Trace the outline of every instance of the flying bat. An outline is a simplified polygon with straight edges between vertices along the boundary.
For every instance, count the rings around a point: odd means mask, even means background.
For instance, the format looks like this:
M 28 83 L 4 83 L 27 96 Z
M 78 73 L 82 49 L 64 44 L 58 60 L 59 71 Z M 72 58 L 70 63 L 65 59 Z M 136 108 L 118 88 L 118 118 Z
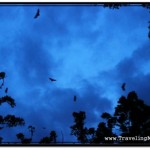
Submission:
M 48 79 L 53 82 L 53 81 L 57 81 L 55 79 L 51 78 Z
M 40 15 L 40 10 L 38 9 L 34 17 L 34 19 L 38 18 Z
M 75 95 L 74 98 L 74 103 L 76 101 L 77 97 Z
M 125 90 L 126 83 L 123 83 L 121 87 L 124 92 Z

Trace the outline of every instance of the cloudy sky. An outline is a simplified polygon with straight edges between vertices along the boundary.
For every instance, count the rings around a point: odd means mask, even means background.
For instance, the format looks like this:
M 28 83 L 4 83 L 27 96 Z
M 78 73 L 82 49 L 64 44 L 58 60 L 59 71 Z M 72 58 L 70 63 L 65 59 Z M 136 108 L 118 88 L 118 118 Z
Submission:
M 26 123 L 25 126 L 8 129 L 4 129 L 0 132 L 5 141 L 17 141 L 16 134 L 20 132 L 24 133 L 26 137 L 31 137 L 27 129 L 29 125 L 35 126 L 36 130 L 32 140 L 37 142 L 43 137 L 49 135 L 49 131 L 56 130 L 58 137 L 58 141 L 61 141 L 61 131 L 63 132 L 65 142 L 75 141 L 77 139 L 70 135 L 70 126 L 74 124 L 72 112 L 86 111 L 86 127 L 97 127 L 98 123 L 103 120 L 100 117 L 103 112 L 113 113 L 115 107 L 120 96 L 127 95 L 130 91 L 135 90 L 140 98 L 145 100 L 145 104 L 150 104 L 149 99 L 150 95 L 149 91 L 150 87 L 150 42 L 148 38 L 148 31 L 149 11 L 144 8 L 135 6 L 129 7 L 123 7 L 118 10 L 113 10 L 108 8 L 104 8 L 100 6 L 70 6 L 61 5 L 57 6 L 47 5 L 38 5 L 0 5 L 0 71 L 4 71 L 7 75 L 3 89 L 0 92 L 0 96 L 5 96 L 4 89 L 8 87 L 8 94 L 15 99 L 16 107 L 12 109 L 6 103 L 1 106 L 0 113 L 4 115 L 11 114 L 24 118 Z M 122 82 L 126 82 L 126 91 L 124 92 L 120 89 Z M 38 7 L 40 10 L 40 17 L 33 19 Z M 50 82 L 49 77 L 56 79 L 56 82 Z M 77 97 L 77 102 L 72 101 L 75 94 Z

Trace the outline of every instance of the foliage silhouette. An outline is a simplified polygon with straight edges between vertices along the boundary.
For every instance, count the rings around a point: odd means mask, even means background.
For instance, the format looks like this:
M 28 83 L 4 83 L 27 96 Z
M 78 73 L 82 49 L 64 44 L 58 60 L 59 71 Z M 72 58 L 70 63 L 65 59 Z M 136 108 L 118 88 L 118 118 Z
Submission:
M 33 136 L 33 134 L 35 131 L 35 127 L 34 127 L 30 125 L 31 126 L 28 126 L 29 131 L 31 134 L 31 140 Z
M 99 122 L 98 128 L 97 126 L 95 137 L 93 139 L 92 143 L 111 143 L 115 142 L 110 140 L 111 141 L 105 141 L 104 137 L 111 137 L 116 135 L 112 133 L 112 128 L 107 127 L 106 123 L 102 122 L 100 124 Z
M 0 145 L 2 142 L 3 138 L 1 136 L 0 139 Z
M 41 139 L 39 143 L 41 144 L 45 144 L 56 143 L 56 141 L 57 135 L 55 131 L 51 131 L 50 134 L 50 136 L 49 137 L 45 137 Z
M 1 89 L 4 85 L 4 79 L 6 75 L 5 72 L 0 72 L 0 80 L 2 80 L 2 82 L 0 87 Z
M 127 3 L 112 2 L 113 3 L 105 3 L 103 6 L 104 8 L 107 7 L 111 9 L 119 9 L 120 7 L 127 6 L 133 6 L 131 5 L 136 6 L 134 5 L 138 6 L 143 7 L 147 9 L 150 9 L 150 4 L 149 3 L 145 3 L 137 4 L 138 5 L 129 3 L 125 2 Z
M 0 115 L 0 130 L 1 130 L 5 127 L 10 127 L 8 128 L 18 126 L 23 126 L 25 123 L 24 119 L 19 117 L 17 117 L 14 115 L 9 114 L 5 116 Z M 13 109 L 16 105 L 14 99 L 9 96 L 4 96 L 0 98 L 0 106 L 2 103 L 6 103 L 9 104 Z M 1 89 L 3 85 L 4 86 L 4 78 L 6 77 L 6 73 L 4 72 L 0 72 L 0 80 L 3 80 L 3 81 L 1 85 Z M 2 143 L 2 138 L 3 140 L 2 136 L 0 139 L 0 143 Z
M 145 8 L 150 9 L 150 4 L 148 3 L 144 3 L 140 5 Z
M 123 96 L 119 99 L 118 104 L 119 102 L 118 106 L 115 108 L 115 112 L 114 115 L 117 119 L 116 120 L 116 124 L 120 129 L 122 133 L 120 134 L 123 136 L 134 136 L 138 135 L 143 136 L 148 136 L 150 133 L 150 128 L 147 126 L 150 122 L 150 106 L 148 106 L 145 104 L 144 104 L 143 100 L 140 100 L 134 90 L 128 94 L 127 98 Z
M 108 4 L 104 4 L 103 7 L 109 7 L 111 9 L 118 9 L 123 6 L 129 6 L 131 4 L 125 3 L 127 4 L 123 3 L 106 3 Z
M 73 112 L 73 116 L 75 120 L 75 125 L 74 125 L 70 127 L 71 129 L 71 135 L 75 135 L 76 136 L 78 141 L 82 143 L 87 143 L 88 141 L 87 135 L 88 133 L 88 129 L 84 127 L 84 121 L 86 117 L 85 112 L 81 111 L 79 113 L 75 112 Z
M 135 4 L 125 3 L 121 3 L 116 2 L 112 3 L 109 3 L 103 4 L 104 9 L 106 7 L 112 9 L 119 9 L 120 7 L 127 6 L 135 6 Z M 143 7 L 147 9 L 150 9 L 150 4 L 148 3 L 144 3 L 140 4 L 137 4 L 137 6 Z M 150 40 L 150 29 L 148 33 L 148 37 Z M 149 12 L 150 14 L 150 11 Z M 149 27 L 148 26 L 148 28 L 149 28 Z
M 98 125 L 96 129 L 92 127 L 90 128 L 85 127 L 86 112 L 82 111 L 78 112 L 73 112 L 73 115 L 75 124 L 70 127 L 71 129 L 71 135 L 77 136 L 76 137 L 79 143 L 94 143 L 98 144 L 117 143 L 128 143 L 129 141 L 121 141 L 105 140 L 104 136 L 105 137 L 114 137 L 118 136 L 129 137 L 140 136 L 144 137 L 150 135 L 150 106 L 146 105 L 143 100 L 139 99 L 135 91 L 131 91 L 127 96 L 128 97 L 122 96 L 119 98 L 117 106 L 115 108 L 114 114 L 112 115 L 106 112 L 105 112 L 100 116 L 106 121 L 98 123 Z M 0 115 L 0 129 L 3 129 L 5 127 L 12 127 L 25 124 L 23 119 L 10 114 L 4 117 Z M 35 129 L 32 125 L 28 126 L 28 127 L 30 134 L 31 132 L 31 137 L 26 139 L 23 133 L 19 133 L 16 135 L 22 144 L 31 144 L 33 136 L 34 131 L 35 133 Z M 51 131 L 49 136 L 45 137 L 40 140 L 39 144 L 46 144 L 55 143 L 56 145 L 57 141 L 56 140 L 57 136 L 55 131 Z M 16 105 L 14 99 L 9 96 L 5 96 L 0 98 L 0 104 L 7 102 L 12 108 Z M 149 141 L 130 141 L 131 144 L 132 143 L 149 143 Z M 120 132 L 115 133 L 117 128 Z M 2 143 L 2 136 L 0 139 L 0 143 Z
M 35 131 L 35 127 L 34 127 L 30 125 L 29 127 L 28 125 L 28 129 L 31 134 L 31 137 L 30 138 L 26 138 L 23 133 L 20 133 L 16 134 L 17 137 L 20 141 L 20 143 L 25 144 L 30 144 L 32 142 L 33 134 Z
M 80 111 L 79 113 L 75 112 L 73 114 L 75 124 L 69 128 L 71 128 L 71 135 L 73 135 L 77 137 L 78 142 L 83 143 L 98 143 L 102 144 L 111 143 L 148 143 L 149 141 L 121 141 L 105 140 L 105 137 L 115 137 L 119 136 L 126 137 L 132 137 L 139 136 L 144 137 L 150 135 L 150 106 L 146 105 L 143 100 L 139 99 L 134 90 L 127 95 L 127 97 L 123 96 L 122 95 L 118 101 L 118 105 L 116 106 L 114 114 L 112 115 L 106 112 L 101 115 L 101 117 L 107 122 L 100 122 L 98 125 L 97 129 L 91 128 L 89 128 L 89 129 L 84 126 L 85 120 L 86 117 L 85 112 Z M 119 132 L 115 133 L 116 129 L 118 129 L 119 127 Z M 93 135 L 90 137 L 89 139 L 89 135 Z
M 32 138 L 25 138 L 24 134 L 23 133 L 19 133 L 16 135 L 18 139 L 19 139 L 22 144 L 30 144 L 32 140 Z
M 7 102 L 12 108 L 16 106 L 14 99 L 9 96 L 3 96 L 5 97 L 1 97 L 0 100 L 0 105 L 3 103 Z

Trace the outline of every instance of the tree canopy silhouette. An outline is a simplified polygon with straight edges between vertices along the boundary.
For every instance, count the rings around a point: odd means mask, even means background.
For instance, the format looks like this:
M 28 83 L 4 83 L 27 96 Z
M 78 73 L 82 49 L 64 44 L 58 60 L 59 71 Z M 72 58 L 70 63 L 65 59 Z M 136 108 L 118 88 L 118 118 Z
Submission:
M 9 114 L 5 116 L 0 115 L 0 130 L 6 127 L 10 127 L 8 128 L 18 126 L 23 126 L 25 123 L 24 119 L 19 117 L 17 117 L 14 115 Z M 12 108 L 16 106 L 16 104 L 14 100 L 14 99 L 9 96 L 4 96 L 0 98 L 0 105 L 3 105 L 1 104 L 6 103 L 12 107 Z M 3 81 L 3 85 L 4 87 L 4 79 L 6 74 L 4 73 L 6 72 L 0 72 L 0 79 L 2 79 Z M 3 138 L 1 137 L 0 143 L 1 143 Z
M 107 3 L 103 5 L 103 7 L 107 7 L 111 9 L 118 9 L 123 6 L 129 6 L 131 4 L 125 3 L 127 4 L 123 3 Z
M 105 119 L 105 122 L 101 122 L 99 123 L 97 128 L 96 129 L 92 128 L 86 128 L 84 124 L 85 124 L 85 120 L 86 116 L 85 112 L 80 111 L 79 113 L 75 112 L 73 114 L 75 124 L 69 128 L 71 128 L 71 135 L 73 135 L 77 137 L 78 142 L 83 143 L 98 143 L 102 144 L 111 143 L 116 143 L 116 141 L 110 140 L 105 140 L 105 137 L 115 137 L 119 136 L 128 137 L 140 136 L 144 137 L 150 135 L 150 106 L 146 105 L 143 100 L 139 99 L 135 91 L 131 91 L 127 96 L 127 97 L 123 96 L 122 95 L 118 101 L 118 105 L 116 106 L 114 114 L 112 115 L 106 112 L 101 115 L 102 118 Z M 117 141 L 117 143 L 145 143 L 150 142 L 150 141 L 136 141 L 132 140 L 134 141 Z M 89 139 L 89 135 L 93 135 L 90 137 Z
M 41 139 L 42 140 L 38 143 L 42 144 L 46 144 L 55 143 L 58 141 L 56 141 L 57 135 L 55 131 L 54 130 L 50 132 L 50 136 L 49 137 L 47 136 Z
M 79 113 L 75 112 L 73 112 L 73 116 L 75 120 L 75 125 L 71 126 L 71 135 L 75 135 L 76 136 L 78 141 L 82 143 L 87 143 L 88 142 L 87 133 L 88 132 L 87 128 L 84 127 L 84 121 L 86 117 L 85 112 L 81 111 Z
M 17 137 L 20 141 L 20 143 L 25 144 L 30 144 L 32 140 L 32 138 L 25 138 L 24 134 L 23 133 L 19 133 L 16 135 Z
M 116 106 L 114 116 L 116 119 L 116 127 L 117 125 L 120 129 L 122 133 L 120 134 L 123 136 L 134 136 L 138 135 L 142 136 L 146 136 L 150 134 L 150 129 L 148 126 L 149 123 L 150 125 L 150 106 L 146 105 L 143 100 L 139 99 L 135 91 L 133 91 L 128 94 L 127 98 L 123 96 L 119 99 L 117 107 Z

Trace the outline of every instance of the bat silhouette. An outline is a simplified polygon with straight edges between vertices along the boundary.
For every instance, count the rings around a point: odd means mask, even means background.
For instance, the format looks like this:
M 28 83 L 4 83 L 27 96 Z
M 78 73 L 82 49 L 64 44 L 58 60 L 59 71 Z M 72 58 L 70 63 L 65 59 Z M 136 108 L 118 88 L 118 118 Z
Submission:
M 51 78 L 48 79 L 53 82 L 53 81 L 57 81 L 55 79 Z
M 74 98 L 74 103 L 76 101 L 77 97 L 75 95 Z
M 125 90 L 126 83 L 123 83 L 121 87 L 124 92 Z
M 38 9 L 34 17 L 34 19 L 38 18 L 40 15 L 40 10 Z
M 5 91 L 6 94 L 8 92 L 8 88 L 6 88 Z

